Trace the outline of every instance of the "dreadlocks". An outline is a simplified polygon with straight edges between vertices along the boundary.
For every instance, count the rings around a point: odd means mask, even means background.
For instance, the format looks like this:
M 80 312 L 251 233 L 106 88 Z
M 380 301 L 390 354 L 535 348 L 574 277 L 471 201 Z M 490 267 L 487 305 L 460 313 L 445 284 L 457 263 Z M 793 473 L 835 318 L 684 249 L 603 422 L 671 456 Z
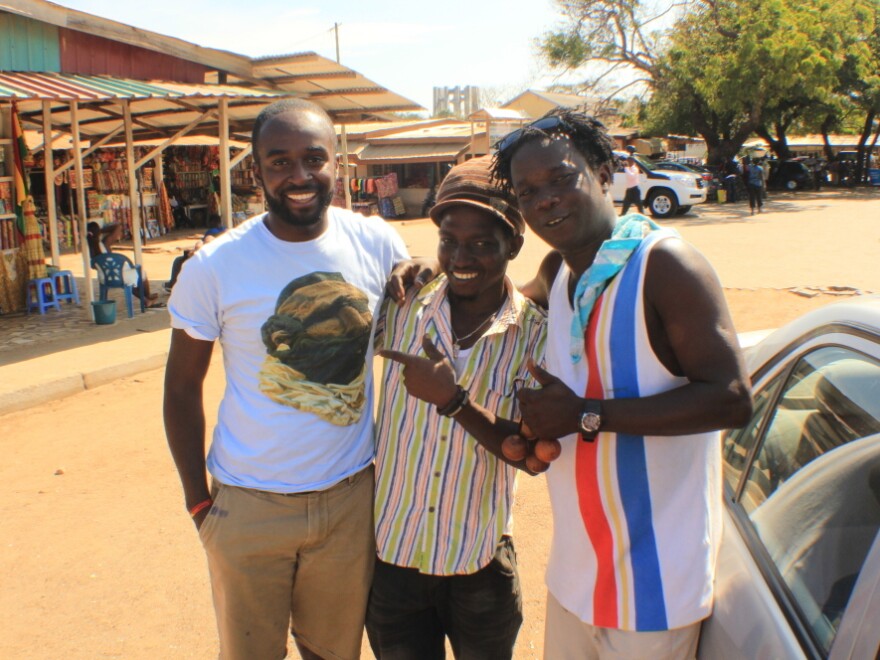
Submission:
M 589 166 L 594 170 L 605 164 L 614 162 L 613 148 L 614 144 L 604 125 L 592 116 L 566 108 L 555 108 L 539 119 L 511 134 L 498 143 L 504 147 L 499 147 L 493 162 L 492 175 L 501 188 L 508 191 L 512 190 L 511 169 L 512 158 L 521 146 L 533 140 L 560 135 L 566 135 L 585 159 Z M 546 118 L 556 117 L 559 121 L 555 126 L 544 129 L 535 126 L 546 122 Z

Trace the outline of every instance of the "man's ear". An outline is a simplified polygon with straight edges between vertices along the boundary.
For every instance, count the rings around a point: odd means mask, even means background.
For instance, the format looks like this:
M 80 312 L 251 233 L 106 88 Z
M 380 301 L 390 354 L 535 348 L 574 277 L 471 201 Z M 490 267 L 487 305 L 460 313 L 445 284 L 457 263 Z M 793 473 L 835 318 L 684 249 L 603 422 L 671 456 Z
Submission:
M 524 236 L 519 235 L 512 238 L 510 242 L 510 248 L 508 256 L 510 260 L 511 260 L 517 257 L 523 246 L 524 242 Z
M 610 189 L 613 183 L 613 178 L 612 163 L 603 163 L 596 171 L 596 175 L 604 193 L 607 193 Z

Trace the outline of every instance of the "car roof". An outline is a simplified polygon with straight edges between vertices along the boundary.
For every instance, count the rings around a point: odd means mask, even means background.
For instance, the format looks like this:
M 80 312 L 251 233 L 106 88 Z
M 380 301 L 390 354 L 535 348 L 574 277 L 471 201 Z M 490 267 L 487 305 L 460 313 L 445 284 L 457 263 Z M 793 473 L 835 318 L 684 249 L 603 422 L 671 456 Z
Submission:
M 854 300 L 830 304 L 809 312 L 786 325 L 770 333 L 747 352 L 747 360 L 750 373 L 754 373 L 759 368 L 765 364 L 785 347 L 820 329 L 843 325 L 853 328 L 858 328 L 880 337 L 880 295 L 870 295 Z

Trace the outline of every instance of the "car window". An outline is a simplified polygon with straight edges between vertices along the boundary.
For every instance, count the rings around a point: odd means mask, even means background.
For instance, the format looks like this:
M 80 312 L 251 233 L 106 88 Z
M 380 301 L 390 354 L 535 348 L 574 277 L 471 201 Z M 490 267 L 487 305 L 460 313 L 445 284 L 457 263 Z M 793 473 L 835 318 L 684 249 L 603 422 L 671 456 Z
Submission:
M 723 471 L 725 480 L 735 493 L 750 453 L 757 442 L 768 407 L 782 381 L 783 374 L 779 374 L 753 396 L 753 415 L 751 420 L 745 427 L 727 432 L 723 437 Z
M 841 347 L 822 347 L 802 357 L 786 379 L 766 423 L 760 447 L 751 465 L 739 501 L 751 520 L 758 535 L 818 641 L 827 651 L 832 643 L 864 560 L 880 526 L 880 363 L 869 357 Z
M 656 168 L 653 162 L 643 157 L 638 154 L 633 154 L 633 157 L 643 170 L 648 171 L 652 171 L 656 169 Z

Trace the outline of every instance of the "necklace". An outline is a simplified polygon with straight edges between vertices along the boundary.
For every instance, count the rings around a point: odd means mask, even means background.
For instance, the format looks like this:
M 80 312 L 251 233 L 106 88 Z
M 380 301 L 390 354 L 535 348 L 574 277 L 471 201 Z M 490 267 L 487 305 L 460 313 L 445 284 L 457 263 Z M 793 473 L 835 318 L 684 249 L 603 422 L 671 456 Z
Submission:
M 461 344 L 482 330 L 494 321 L 506 301 L 506 296 L 500 307 L 487 317 L 473 330 L 467 334 L 461 337 L 457 337 L 450 319 L 450 330 L 453 340 L 453 358 L 458 359 L 461 348 Z

